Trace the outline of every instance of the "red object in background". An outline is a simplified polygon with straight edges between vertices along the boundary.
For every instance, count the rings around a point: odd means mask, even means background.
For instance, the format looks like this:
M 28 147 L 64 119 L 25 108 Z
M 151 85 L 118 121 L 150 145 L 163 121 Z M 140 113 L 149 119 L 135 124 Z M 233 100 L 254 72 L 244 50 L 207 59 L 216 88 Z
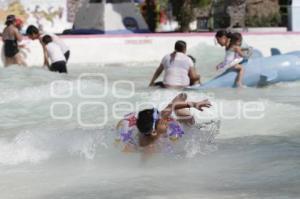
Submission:
M 16 21 L 16 26 L 19 30 L 23 25 L 23 20 L 19 18 L 17 18 Z
M 159 19 L 160 23 L 161 24 L 166 24 L 168 20 L 168 17 L 165 11 L 163 10 L 161 10 L 159 14 L 160 20 Z

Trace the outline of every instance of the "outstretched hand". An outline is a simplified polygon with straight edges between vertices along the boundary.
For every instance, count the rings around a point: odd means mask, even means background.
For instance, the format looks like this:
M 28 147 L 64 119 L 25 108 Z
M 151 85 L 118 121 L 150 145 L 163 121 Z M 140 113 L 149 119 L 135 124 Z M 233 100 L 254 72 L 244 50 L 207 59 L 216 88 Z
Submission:
M 193 107 L 201 111 L 203 111 L 203 108 L 210 108 L 212 106 L 210 102 L 207 100 L 202 100 L 204 101 L 197 102 L 193 102 Z

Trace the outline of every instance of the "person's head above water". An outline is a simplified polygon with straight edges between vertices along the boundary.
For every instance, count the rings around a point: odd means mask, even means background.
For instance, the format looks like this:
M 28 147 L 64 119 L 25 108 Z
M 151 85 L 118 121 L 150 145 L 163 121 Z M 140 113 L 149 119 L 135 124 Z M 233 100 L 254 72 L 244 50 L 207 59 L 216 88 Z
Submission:
M 175 47 L 174 48 L 176 52 L 186 53 L 187 45 L 185 41 L 180 40 L 175 43 Z
M 29 38 L 33 40 L 38 39 L 39 39 L 40 35 L 40 31 L 39 30 L 36 26 L 32 25 L 28 26 L 28 27 L 26 31 L 26 34 Z
M 187 49 L 187 45 L 185 41 L 179 40 L 177 41 L 176 42 L 174 48 L 175 51 L 171 54 L 171 56 L 170 63 L 174 62 L 176 55 L 177 52 L 182 53 L 184 53 L 185 54 Z
M 227 45 L 229 40 L 230 40 L 232 33 L 229 32 L 225 30 L 219 30 L 221 31 L 217 31 L 215 35 L 215 37 L 217 41 L 217 43 L 221 46 L 225 46 Z
M 165 133 L 167 129 L 167 125 L 160 119 L 160 115 L 158 110 L 156 109 L 148 109 L 141 111 L 138 113 L 137 124 L 136 124 L 139 131 L 142 135 L 147 136 L 156 136 L 157 134 L 161 134 Z
M 8 15 L 6 19 L 5 25 L 8 26 L 14 24 L 16 22 L 16 18 L 15 15 Z
M 232 33 L 230 36 L 230 40 L 229 47 L 233 46 L 234 45 L 240 46 L 242 42 L 242 35 L 240 33 L 236 32 L 237 33 Z
M 53 41 L 51 37 L 52 36 L 47 35 L 43 36 L 42 41 L 45 45 L 46 45 L 51 42 Z
M 217 42 L 220 46 L 224 46 L 228 47 L 229 44 L 229 46 L 236 45 L 241 45 L 242 39 L 242 35 L 240 33 L 236 32 L 234 33 L 228 32 L 225 30 L 219 30 L 215 35 L 215 39 L 216 37 Z

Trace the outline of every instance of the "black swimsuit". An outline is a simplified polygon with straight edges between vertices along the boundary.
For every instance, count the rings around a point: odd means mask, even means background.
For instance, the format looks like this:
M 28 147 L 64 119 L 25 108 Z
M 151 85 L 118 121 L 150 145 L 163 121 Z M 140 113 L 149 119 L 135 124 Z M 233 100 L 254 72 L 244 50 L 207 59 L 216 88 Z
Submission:
M 4 43 L 4 53 L 5 57 L 9 57 L 9 58 L 13 57 L 19 52 L 18 45 L 17 41 L 15 40 L 5 40 Z

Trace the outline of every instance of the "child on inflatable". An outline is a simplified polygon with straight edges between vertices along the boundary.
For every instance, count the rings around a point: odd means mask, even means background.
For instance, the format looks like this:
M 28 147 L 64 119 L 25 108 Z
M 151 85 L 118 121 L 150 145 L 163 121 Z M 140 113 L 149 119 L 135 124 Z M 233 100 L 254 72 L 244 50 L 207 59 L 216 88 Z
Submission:
M 210 101 L 206 100 L 197 102 L 187 101 L 187 94 L 181 93 L 170 102 L 162 111 L 158 111 L 156 108 L 148 109 L 140 111 L 137 115 L 133 113 L 126 115 L 123 120 L 120 121 L 117 126 L 117 133 L 116 144 L 123 144 L 122 151 L 125 152 L 132 152 L 141 150 L 147 154 L 150 154 L 159 151 L 158 143 L 161 138 L 167 138 L 170 140 L 176 140 L 184 135 L 184 131 L 181 125 L 194 125 L 195 121 L 188 108 L 194 108 L 203 112 L 203 108 L 207 108 L 211 107 Z M 176 118 L 171 116 L 174 111 Z
M 238 75 L 235 83 L 238 87 L 242 87 L 242 82 L 244 71 L 244 69 L 242 65 L 245 56 L 242 47 L 241 49 L 242 41 L 242 35 L 239 33 L 228 33 L 225 31 L 218 31 L 215 36 L 219 45 L 227 47 L 226 48 L 226 53 L 224 61 L 218 65 L 216 66 L 217 70 L 226 71 L 224 70 L 231 69 L 231 68 L 237 71 Z

